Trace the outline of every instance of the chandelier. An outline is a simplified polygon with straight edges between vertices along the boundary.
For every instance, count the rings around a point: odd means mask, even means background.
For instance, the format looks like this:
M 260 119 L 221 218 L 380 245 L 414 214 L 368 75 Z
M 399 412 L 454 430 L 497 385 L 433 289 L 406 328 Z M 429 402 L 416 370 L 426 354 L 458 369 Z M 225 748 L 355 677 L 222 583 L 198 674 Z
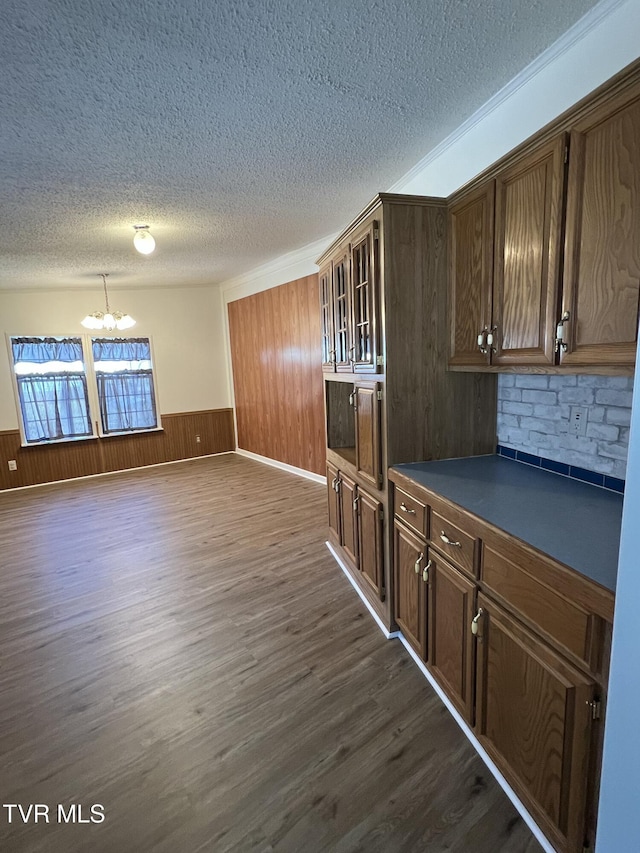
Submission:
M 136 321 L 128 314 L 124 314 L 118 311 L 113 311 L 110 309 L 106 280 L 109 274 L 98 274 L 102 277 L 105 299 L 105 312 L 97 311 L 85 317 L 81 322 L 84 327 L 93 330 L 100 330 L 113 331 L 114 329 L 123 330 L 130 328 L 135 325 Z

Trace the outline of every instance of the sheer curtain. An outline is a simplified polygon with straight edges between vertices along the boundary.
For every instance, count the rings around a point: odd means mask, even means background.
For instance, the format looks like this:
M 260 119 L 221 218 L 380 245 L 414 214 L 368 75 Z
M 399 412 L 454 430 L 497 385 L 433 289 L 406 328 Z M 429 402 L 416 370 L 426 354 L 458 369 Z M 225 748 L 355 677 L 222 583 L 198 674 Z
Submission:
M 157 424 L 157 419 L 151 362 L 150 341 L 146 338 L 127 338 L 125 339 L 93 339 L 92 343 L 102 427 L 105 434 L 155 428 Z
M 35 442 L 91 435 L 86 378 L 84 372 L 82 344 L 80 338 L 13 338 L 11 342 L 26 442 Z

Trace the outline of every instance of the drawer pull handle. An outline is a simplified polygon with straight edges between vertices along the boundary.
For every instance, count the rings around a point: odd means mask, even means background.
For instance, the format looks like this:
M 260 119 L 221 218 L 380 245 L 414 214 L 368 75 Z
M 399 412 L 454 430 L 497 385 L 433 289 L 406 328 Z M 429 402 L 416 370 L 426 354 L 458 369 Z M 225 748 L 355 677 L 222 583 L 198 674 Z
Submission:
M 413 515 L 417 514 L 415 509 L 411 509 L 406 506 L 404 502 L 402 502 L 400 506 L 401 511 L 408 514 Z
M 424 558 L 424 554 L 420 553 L 414 564 L 414 569 L 416 574 L 419 574 L 420 570 L 420 564 L 421 562 Z
M 476 615 L 472 620 L 471 625 L 471 631 L 474 636 L 477 636 L 479 631 L 479 622 L 483 615 L 483 610 L 481 607 Z
M 446 534 L 445 531 L 441 531 L 440 538 L 445 544 L 455 547 L 462 547 L 460 542 L 451 540 Z
M 429 579 L 429 569 L 431 568 L 432 564 L 432 560 L 429 560 L 427 564 L 423 570 L 422 577 L 423 582 L 428 583 Z

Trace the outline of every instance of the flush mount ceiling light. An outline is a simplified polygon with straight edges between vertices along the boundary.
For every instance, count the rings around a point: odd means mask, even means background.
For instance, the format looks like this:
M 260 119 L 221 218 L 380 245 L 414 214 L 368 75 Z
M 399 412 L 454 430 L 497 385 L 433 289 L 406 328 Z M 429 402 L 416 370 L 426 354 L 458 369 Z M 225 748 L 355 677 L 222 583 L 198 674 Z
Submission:
M 130 328 L 137 323 L 130 315 L 110 310 L 106 281 L 108 274 L 98 274 L 102 277 L 105 299 L 105 312 L 98 311 L 86 316 L 81 322 L 84 327 L 93 330 L 100 330 L 113 331 L 114 329 L 123 330 Z
M 140 226 L 133 226 L 135 230 L 134 242 L 134 246 L 139 253 L 146 255 L 152 253 L 155 248 L 155 240 L 149 231 L 149 225 L 142 225 Z

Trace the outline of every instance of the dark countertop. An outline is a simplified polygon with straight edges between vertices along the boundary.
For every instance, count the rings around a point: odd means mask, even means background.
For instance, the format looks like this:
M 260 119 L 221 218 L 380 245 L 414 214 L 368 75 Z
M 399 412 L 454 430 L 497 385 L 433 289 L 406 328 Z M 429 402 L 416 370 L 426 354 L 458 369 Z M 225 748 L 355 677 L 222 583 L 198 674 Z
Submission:
M 554 558 L 615 593 L 623 498 L 620 494 L 495 455 L 427 462 L 398 464 L 393 469 Z

